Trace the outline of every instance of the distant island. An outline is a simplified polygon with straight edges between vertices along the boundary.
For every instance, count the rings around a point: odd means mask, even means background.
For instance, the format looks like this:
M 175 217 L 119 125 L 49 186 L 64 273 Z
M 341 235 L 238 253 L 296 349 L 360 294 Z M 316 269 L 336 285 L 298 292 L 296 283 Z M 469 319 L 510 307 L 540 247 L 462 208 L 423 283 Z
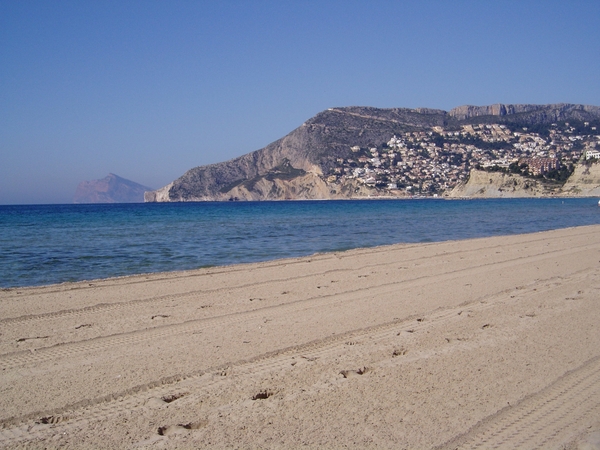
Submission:
M 596 164 L 600 156 L 600 107 L 569 104 L 534 105 L 496 105 L 487 106 L 462 106 L 449 111 L 426 109 L 354 107 L 331 108 L 318 114 L 284 137 L 261 149 L 225 162 L 193 168 L 165 187 L 145 194 L 146 202 L 375 198 L 379 197 L 398 198 L 417 196 L 476 197 L 589 196 L 600 195 L 600 165 Z
M 150 188 L 123 178 L 111 173 L 106 177 L 100 180 L 84 181 L 79 184 L 74 195 L 74 203 L 139 203 L 144 202 L 144 192 L 153 190 Z

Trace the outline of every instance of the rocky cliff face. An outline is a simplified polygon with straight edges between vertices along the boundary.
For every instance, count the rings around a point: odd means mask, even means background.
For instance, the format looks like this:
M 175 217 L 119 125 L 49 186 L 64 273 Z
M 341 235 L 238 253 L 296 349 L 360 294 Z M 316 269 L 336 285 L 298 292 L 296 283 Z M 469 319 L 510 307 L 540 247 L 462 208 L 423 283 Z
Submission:
M 152 189 L 111 173 L 105 178 L 100 180 L 84 181 L 78 185 L 74 198 L 74 203 L 140 203 L 144 201 L 144 192 Z
M 539 110 L 541 107 L 538 105 L 514 105 L 494 104 L 496 105 L 484 106 L 479 106 L 465 105 L 453 109 L 447 114 L 459 120 L 463 120 L 475 117 L 485 116 L 489 115 L 494 116 L 503 116 Z
M 446 195 L 450 198 L 503 198 L 534 197 L 551 196 L 558 195 L 561 191 L 559 185 L 554 184 L 517 175 L 497 172 L 489 172 L 478 170 L 471 170 L 468 182 L 460 184 Z
M 557 105 L 504 105 L 499 104 L 484 107 L 464 106 L 448 111 L 424 108 L 413 109 L 403 108 L 380 109 L 367 107 L 332 108 L 318 114 L 284 137 L 261 149 L 225 162 L 193 168 L 165 187 L 145 194 L 144 199 L 148 202 L 183 201 L 305 199 L 371 197 L 397 195 L 391 191 L 349 181 L 339 184 L 323 176 L 335 168 L 337 158 L 347 159 L 352 157 L 351 147 L 379 146 L 387 142 L 393 135 L 413 131 L 429 131 L 433 127 L 454 127 L 487 119 L 499 123 L 547 123 L 567 119 L 587 120 L 600 118 L 600 108 L 593 106 L 561 104 Z
M 562 195 L 567 196 L 600 196 L 600 163 L 596 163 L 592 164 L 581 164 L 576 167 L 574 173 L 569 178 L 561 190 Z
M 581 163 L 575 167 L 575 170 L 564 185 L 550 182 L 546 180 L 534 179 L 512 174 L 475 170 L 471 171 L 468 181 L 457 186 L 445 196 L 451 198 L 499 198 L 522 197 L 547 197 L 551 196 L 574 197 L 581 197 L 600 196 L 600 163 L 589 164 Z
M 597 119 L 600 115 L 600 107 L 587 105 L 562 104 L 536 105 L 525 104 L 521 105 L 499 104 L 487 106 L 475 106 L 467 105 L 458 107 L 451 110 L 448 115 L 459 121 L 468 121 L 474 118 L 480 118 L 484 116 L 494 116 L 495 121 L 499 123 L 510 122 L 526 122 L 532 124 L 537 124 L 550 123 L 565 120 L 579 120 L 583 121 Z
M 351 181 L 343 183 L 327 183 L 317 175 L 308 172 L 291 179 L 260 177 L 251 184 L 244 183 L 228 191 L 229 200 L 300 200 L 333 199 L 362 198 L 391 196 L 374 188 L 355 181 Z

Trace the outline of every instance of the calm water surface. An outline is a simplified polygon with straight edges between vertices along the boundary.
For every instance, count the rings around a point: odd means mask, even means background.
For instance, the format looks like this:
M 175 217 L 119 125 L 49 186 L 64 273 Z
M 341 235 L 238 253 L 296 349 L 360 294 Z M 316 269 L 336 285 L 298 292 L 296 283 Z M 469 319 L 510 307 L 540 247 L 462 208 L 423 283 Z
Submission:
M 40 285 L 143 273 L 181 270 L 210 266 L 259 261 L 395 243 L 429 242 L 532 232 L 600 223 L 600 210 L 596 199 L 506 199 L 454 201 L 429 200 L 409 200 L 266 202 L 252 202 L 89 205 L 48 205 L 0 206 L 0 287 Z

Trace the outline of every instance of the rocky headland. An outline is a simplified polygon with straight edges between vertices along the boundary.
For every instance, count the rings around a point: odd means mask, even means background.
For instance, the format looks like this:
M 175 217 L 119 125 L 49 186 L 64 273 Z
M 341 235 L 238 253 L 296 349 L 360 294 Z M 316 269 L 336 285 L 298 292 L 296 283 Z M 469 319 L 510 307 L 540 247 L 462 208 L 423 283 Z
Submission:
M 600 190 L 600 174 L 595 164 L 600 148 L 600 107 L 569 104 L 535 105 L 496 105 L 486 106 L 461 106 L 448 112 L 434 109 L 352 107 L 332 108 L 321 112 L 284 137 L 261 149 L 225 162 L 193 168 L 163 188 L 145 193 L 144 198 L 147 202 L 194 201 L 320 199 L 429 196 L 472 197 L 544 196 L 561 195 L 577 196 L 596 195 Z

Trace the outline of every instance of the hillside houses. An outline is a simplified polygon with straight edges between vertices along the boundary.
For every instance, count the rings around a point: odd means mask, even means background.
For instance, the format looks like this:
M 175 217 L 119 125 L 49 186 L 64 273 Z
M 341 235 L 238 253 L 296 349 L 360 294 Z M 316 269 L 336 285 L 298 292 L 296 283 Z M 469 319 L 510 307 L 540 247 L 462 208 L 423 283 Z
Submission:
M 364 148 L 355 145 L 349 148 L 349 158 L 338 158 L 335 166 L 326 181 L 338 183 L 354 179 L 366 185 L 395 191 L 402 190 L 407 194 L 434 195 L 451 189 L 468 178 L 471 168 L 481 168 L 485 170 L 508 170 L 513 163 L 526 168 L 522 173 L 532 176 L 544 176 L 576 162 L 583 157 L 600 158 L 600 152 L 595 149 L 600 141 L 600 133 L 588 124 L 585 129 L 586 134 L 578 133 L 576 128 L 568 123 L 551 125 L 536 132 L 525 127 L 508 126 L 503 124 L 474 124 L 464 125 L 459 129 L 447 129 L 437 126 L 427 131 L 407 132 L 390 136 L 386 144 Z

